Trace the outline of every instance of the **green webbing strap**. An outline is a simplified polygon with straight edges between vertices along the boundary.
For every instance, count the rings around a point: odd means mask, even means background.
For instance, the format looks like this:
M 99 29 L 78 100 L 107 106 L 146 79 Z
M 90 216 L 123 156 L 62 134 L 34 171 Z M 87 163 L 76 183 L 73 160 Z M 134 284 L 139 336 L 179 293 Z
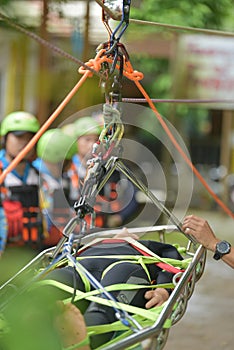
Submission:
M 61 266 L 65 266 L 63 265 L 67 264 L 67 258 L 63 258 L 63 259 L 53 264 L 46 272 L 46 274 L 47 274 L 55 269 L 60 267 Z M 43 272 L 44 270 L 44 266 L 42 269 L 41 267 L 38 271 L 38 273 Z
M 84 299 L 108 306 L 112 307 L 112 301 L 96 296 L 102 292 L 98 290 L 94 290 L 90 292 L 82 292 L 78 290 L 76 292 L 76 297 L 74 298 L 74 302 Z M 174 288 L 174 286 L 171 282 L 170 284 L 148 285 L 125 284 L 118 284 L 110 286 L 105 287 L 106 290 L 110 292 L 112 291 L 121 290 L 142 289 L 149 288 L 154 289 L 158 287 L 163 288 Z M 153 321 L 155 320 L 155 312 L 151 313 L 153 309 L 147 310 L 141 308 L 126 304 L 118 302 L 116 302 L 120 309 L 124 310 L 131 313 L 140 315 L 144 318 L 146 316 Z M 73 295 L 74 290 L 73 288 L 59 282 L 52 280 L 45 280 L 34 283 L 34 288 L 39 285 L 49 285 L 54 286 Z M 71 297 L 63 300 L 65 304 L 71 301 Z
M 174 265 L 169 262 L 169 260 L 166 262 L 164 258 L 161 257 L 152 251 L 147 247 L 137 240 L 136 240 L 131 237 L 125 237 L 121 239 L 127 242 L 132 246 L 137 248 L 149 255 L 150 257 L 154 257 L 158 259 L 157 263 L 158 262 L 162 262 L 175 267 Z M 101 242 L 103 240 L 102 238 L 98 239 L 98 237 L 94 243 Z M 93 244 L 91 241 L 89 245 L 89 246 Z M 86 249 L 84 246 L 82 249 Z M 113 240 L 115 240 L 114 238 Z
M 128 335 L 133 334 L 133 331 L 131 330 L 127 327 L 122 324 L 121 321 L 117 321 L 109 325 L 109 324 L 98 326 L 93 326 L 87 327 L 89 336 L 98 334 L 102 334 L 108 332 L 117 332 L 117 334 L 114 339 L 111 340 L 100 347 L 99 347 L 95 350 L 101 350 L 102 348 L 118 342 L 123 339 L 127 337 Z M 150 327 L 151 327 L 154 322 L 156 321 L 160 314 L 164 306 L 165 305 L 163 305 L 152 309 L 155 314 L 154 320 L 149 320 L 145 317 L 139 316 L 140 315 L 135 315 L 133 316 L 135 320 L 139 323 L 140 323 L 143 328 Z M 172 324 L 170 319 L 167 319 L 164 324 L 162 328 L 170 328 Z M 129 349 L 130 349 L 136 346 L 136 343 L 135 345 L 128 348 Z
M 91 290 L 91 286 L 89 281 L 87 277 L 80 271 L 79 271 L 77 267 L 76 266 L 76 270 L 80 277 L 84 285 L 85 289 L 87 292 Z M 66 260 L 63 259 L 62 262 L 58 262 L 57 264 L 53 265 L 53 269 L 49 270 L 48 272 L 52 271 L 53 270 L 61 265 L 64 266 L 64 265 L 66 261 Z M 75 266 L 71 264 L 73 263 L 68 262 L 67 266 Z
M 151 285 L 147 285 L 127 284 L 117 284 L 105 287 L 105 289 L 109 292 L 117 291 L 121 290 L 132 290 L 147 289 L 166 288 L 171 289 L 175 288 L 173 283 L 169 283 L 167 284 Z M 82 293 L 84 292 L 77 291 L 76 298 L 75 296 L 74 301 L 79 301 L 83 299 L 94 300 L 95 296 L 99 296 L 100 292 L 99 290 L 93 290 L 93 291 L 86 293 Z M 105 302 L 107 301 L 108 303 L 108 300 L 101 298 L 98 297 L 98 301 L 96 297 L 95 301 L 97 300 L 98 303 L 107 305 L 109 304 Z M 68 298 L 64 300 L 64 303 L 70 302 L 71 300 L 72 299 Z M 133 308 L 134 307 L 127 304 L 122 304 L 129 308 Z M 123 309 L 125 308 L 124 306 Z
M 161 258 L 157 256 L 141 256 L 143 255 L 131 256 L 120 255 L 116 256 L 108 255 L 101 258 L 105 258 L 125 260 L 129 262 L 140 264 L 149 277 L 146 264 L 153 264 L 157 262 L 163 262 L 182 269 L 186 269 L 190 263 L 192 259 L 179 260 L 168 258 Z M 164 307 L 165 303 L 161 306 L 147 310 L 118 302 L 115 304 L 121 309 L 135 315 L 133 317 L 141 324 L 143 328 L 151 326 L 156 320 L 160 314 L 163 307 Z M 121 339 L 126 337 L 130 334 L 132 334 L 132 330 L 123 325 L 121 321 L 118 321 L 111 324 L 98 326 L 88 327 L 88 335 L 105 333 L 111 331 L 116 332 L 120 331 L 125 333 L 119 335 L 114 339 L 104 345 L 104 347 L 112 343 L 115 343 Z M 76 295 L 74 299 L 74 302 L 84 299 L 108 306 L 112 307 L 112 301 L 97 296 L 102 292 L 99 290 L 90 291 L 90 285 L 88 280 L 85 276 L 81 274 L 78 268 L 75 268 L 80 275 L 85 286 L 86 292 L 82 292 L 76 289 Z M 167 283 L 169 284 L 151 285 L 121 284 L 112 285 L 104 288 L 108 291 L 129 290 L 147 288 L 147 289 L 164 288 L 174 289 L 174 283 Z M 52 280 L 43 280 L 36 283 L 51 285 L 67 292 L 73 296 L 74 288 Z M 95 258 L 100 259 L 100 256 L 93 256 L 89 257 L 78 257 L 77 261 L 90 258 Z M 171 324 L 171 320 L 166 320 L 163 328 L 170 328 Z M 105 273 L 117 263 L 114 263 L 103 272 Z M 64 304 L 71 301 L 72 297 L 64 300 Z M 75 348 L 71 347 L 65 350 L 71 350 Z M 104 348 L 103 346 L 95 350 Z M 116 262 L 121 263 L 122 261 Z
M 155 323 L 165 305 L 165 303 L 162 305 L 148 310 L 117 302 L 117 305 L 122 309 L 135 315 L 133 317 L 140 323 L 143 328 L 152 326 L 153 323 Z M 88 335 L 96 334 L 100 334 L 113 331 L 114 332 L 125 332 L 120 334 L 114 339 L 109 342 L 96 350 L 101 349 L 106 346 L 110 344 L 114 343 L 126 337 L 133 332 L 127 327 L 123 325 L 121 321 L 116 321 L 115 323 L 98 326 L 92 326 L 88 327 Z M 119 290 L 125 290 L 149 288 L 154 289 L 158 287 L 163 288 L 173 288 L 174 286 L 172 282 L 167 284 L 151 285 L 123 284 L 118 284 L 105 287 L 109 292 Z M 74 301 L 85 299 L 87 300 L 96 302 L 100 304 L 106 305 L 111 307 L 111 301 L 98 297 L 94 296 L 101 293 L 99 290 L 94 290 L 86 293 L 78 290 L 77 289 L 76 294 Z M 52 285 L 65 291 L 72 295 L 74 290 L 73 288 L 56 281 L 52 280 L 44 280 L 35 283 L 37 284 L 44 285 Z M 171 321 L 169 318 L 164 324 L 163 328 L 171 328 Z M 71 297 L 63 300 L 64 303 L 67 303 L 71 301 Z M 72 350 L 72 348 L 64 349 L 65 350 Z
M 148 278 L 149 282 L 151 282 L 150 274 L 149 273 L 148 269 L 145 264 L 144 262 L 144 258 L 143 260 L 142 257 L 143 256 L 139 257 L 137 261 L 129 261 L 123 260 L 115 262 L 111 264 L 104 270 L 102 274 L 102 278 L 104 277 L 107 272 L 113 268 L 113 267 L 122 263 L 127 263 L 125 262 L 132 263 L 136 263 L 141 265 L 146 274 Z
M 87 291 L 88 293 L 91 289 L 91 286 L 89 281 L 85 274 L 80 271 L 79 270 L 77 267 L 75 267 L 77 272 L 79 275 L 84 285 L 86 293 Z
M 188 258 L 183 260 L 179 260 L 170 258 L 161 258 L 148 256 L 136 255 L 131 256 L 127 255 L 102 255 L 101 257 L 107 259 L 117 259 L 124 260 L 129 261 L 127 260 L 139 261 L 141 258 L 144 262 L 144 264 L 153 264 L 159 262 L 163 262 L 166 264 L 173 265 L 171 266 L 177 267 L 180 269 L 186 269 L 191 261 L 192 259 L 193 258 Z M 86 257 L 81 257 L 75 258 L 79 261 L 85 259 L 85 260 L 90 259 L 100 259 L 100 257 L 101 256 L 84 256 Z
M 129 263 L 133 263 L 140 264 L 144 270 L 147 276 L 149 281 L 151 280 L 150 277 L 147 266 L 145 265 L 150 264 L 154 264 L 159 261 L 158 257 L 153 257 L 138 255 L 131 256 L 127 255 L 105 255 L 101 258 L 110 259 L 116 258 L 120 259 L 120 261 L 115 262 L 110 265 L 103 271 L 102 276 L 102 277 L 112 268 L 116 265 L 119 264 L 127 262 Z M 168 258 L 160 258 L 160 261 L 174 266 L 182 270 L 186 269 L 191 261 L 192 259 L 193 258 L 183 259 L 185 260 L 180 260 Z M 79 268 L 76 268 L 77 274 L 78 272 L 80 276 L 87 292 L 91 290 L 90 282 L 89 281 L 85 275 L 79 271 Z M 86 259 L 97 259 L 101 257 L 99 256 L 88 256 L 84 257 L 76 257 L 77 261 L 80 261 Z M 70 262 L 68 265 L 71 266 Z
M 186 254 L 187 250 L 186 247 L 181 247 L 179 244 L 175 243 L 176 244 L 172 244 L 177 250 L 180 254 Z
M 178 266 L 174 266 L 172 262 L 170 262 L 170 260 L 163 258 L 160 257 L 160 256 L 153 252 L 147 247 L 137 240 L 136 240 L 131 237 L 125 237 L 120 239 L 123 240 L 127 242 L 134 247 L 136 247 L 148 254 L 152 257 L 154 257 L 158 259 L 159 260 L 155 262 L 162 262 L 172 266 L 176 267 Z M 103 242 L 101 241 L 106 240 L 103 238 L 97 238 L 95 239 L 78 250 L 78 253 L 80 253 L 85 250 L 89 247 L 97 244 Z M 109 238 L 108 238 L 108 240 L 112 240 L 113 239 L 114 242 L 115 238 Z
M 125 326 L 121 321 L 116 321 L 111 324 L 110 324 L 91 326 L 88 327 L 89 334 L 101 334 L 107 332 L 113 332 L 118 331 L 129 330 L 129 327 Z M 141 315 L 135 315 L 133 316 L 135 320 L 136 320 L 140 323 L 143 328 L 152 325 L 152 323 L 156 321 L 162 310 L 165 304 L 151 309 L 156 311 L 150 312 L 150 318 L 149 317 L 148 318 L 149 314 L 146 312 L 149 311 L 144 309 L 145 313 Z M 168 328 L 172 324 L 171 323 L 167 321 L 164 328 Z

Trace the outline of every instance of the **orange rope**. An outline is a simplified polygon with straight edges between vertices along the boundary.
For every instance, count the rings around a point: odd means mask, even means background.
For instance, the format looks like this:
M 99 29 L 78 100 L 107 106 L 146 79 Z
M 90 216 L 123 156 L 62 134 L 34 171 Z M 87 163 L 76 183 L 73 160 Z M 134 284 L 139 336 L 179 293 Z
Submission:
M 123 74 L 129 79 L 134 81 L 139 90 L 145 98 L 147 102 L 151 108 L 165 131 L 173 144 L 199 180 L 211 195 L 217 203 L 230 217 L 234 218 L 234 215 L 231 211 L 221 200 L 213 191 L 187 156 L 181 148 L 172 134 L 149 96 L 139 81 L 143 79 L 143 73 L 134 70 L 130 62 L 125 60 L 124 65 L 124 69 Z M 27 145 L 16 157 L 2 173 L 0 176 L 0 184 L 3 182 L 7 174 L 14 169 L 27 153 L 36 143 L 40 137 L 47 129 L 56 118 L 77 91 L 87 78 L 90 77 L 94 74 L 83 66 L 79 68 L 79 73 L 84 75 L 77 84 L 65 98 L 55 111 L 44 124 Z M 101 64 L 104 62 L 113 63 L 112 59 L 104 55 L 105 51 L 106 50 L 102 49 L 97 54 L 95 58 L 90 60 L 86 64 L 87 66 L 92 68 L 98 72 L 101 68 Z M 116 68 L 119 69 L 119 65 L 117 63 Z
M 90 74 L 90 71 L 87 70 L 85 74 L 68 94 L 53 113 L 48 119 L 34 136 L 25 147 L 12 161 L 9 165 L 2 173 L 0 176 L 0 184 L 2 184 L 7 174 L 13 170 L 25 156 L 33 147 L 39 139 L 41 136 L 48 128 L 61 112 L 64 109 L 67 104 L 86 80 Z
M 147 102 L 156 116 L 164 130 L 170 139 L 173 144 L 181 155 L 185 161 L 192 170 L 195 175 L 210 194 L 216 202 L 230 217 L 234 218 L 234 214 L 232 212 L 214 192 L 196 168 L 177 142 L 167 125 L 156 108 L 153 102 L 139 81 L 143 78 L 143 74 L 137 71 L 134 71 L 132 66 L 129 61 L 124 63 L 124 70 L 123 74 L 128 78 L 134 81 L 139 90 L 145 98 Z
M 89 70 L 82 66 L 79 71 L 83 76 L 74 87 L 68 94 L 53 113 L 29 142 L 25 147 L 12 161 L 9 165 L 0 175 L 0 184 L 2 184 L 4 180 L 8 173 L 10 173 L 33 147 L 42 135 L 48 128 L 58 116 L 85 81 L 89 77 L 93 77 L 93 71 Z M 99 72 L 101 68 L 101 63 L 107 60 L 105 56 L 101 57 L 105 50 L 100 50 L 97 54 L 95 58 L 90 60 L 87 64 L 89 67 L 93 67 L 96 72 Z
M 134 70 L 130 62 L 125 60 L 124 65 L 124 69 L 123 73 L 128 79 L 133 80 L 140 91 L 153 111 L 160 123 L 164 130 L 167 134 L 171 141 L 183 158 L 188 165 L 192 170 L 195 175 L 210 194 L 217 203 L 230 217 L 234 218 L 234 214 L 231 211 L 213 191 L 199 172 L 177 142 L 167 125 L 156 108 L 153 102 L 139 81 L 143 79 L 143 73 Z M 95 69 L 98 69 L 97 64 L 99 65 L 102 62 L 106 62 L 113 63 L 112 59 L 102 55 L 105 50 L 101 50 L 99 57 L 101 58 L 96 61 L 94 67 L 92 60 L 85 64 L 89 65 Z M 82 66 L 79 70 L 79 72 L 84 74 L 85 70 Z M 119 65 L 117 63 L 116 68 L 119 69 Z
M 139 81 L 143 79 L 143 73 L 134 70 L 130 62 L 125 60 L 124 61 L 124 68 L 123 73 L 128 79 L 133 80 L 140 91 L 153 111 L 159 121 L 161 125 L 173 144 L 181 155 L 182 157 L 202 184 L 210 194 L 217 203 L 230 217 L 234 218 L 234 214 L 231 211 L 213 191 L 199 172 L 195 167 L 186 154 L 179 145 L 165 122 L 156 108 L 153 102 Z M 104 49 L 99 51 L 99 57 L 95 60 L 91 60 L 85 64 L 95 69 L 100 69 L 102 62 L 114 63 L 112 59 L 102 54 L 106 53 Z M 79 72 L 84 75 L 87 71 L 84 67 L 80 67 Z M 118 69 L 120 68 L 117 63 L 116 68 Z
M 139 81 L 135 80 L 135 83 L 138 88 L 141 92 L 147 101 L 149 105 L 155 114 L 160 123 L 170 139 L 173 144 L 186 162 L 192 170 L 193 172 L 202 184 L 214 199 L 217 203 L 230 217 L 234 218 L 234 214 L 231 211 L 214 192 L 210 187 L 202 176 L 199 172 L 195 167 L 186 154 L 181 148 L 180 146 L 169 129 L 167 125 L 158 111 L 150 98 L 143 87 L 142 86 Z

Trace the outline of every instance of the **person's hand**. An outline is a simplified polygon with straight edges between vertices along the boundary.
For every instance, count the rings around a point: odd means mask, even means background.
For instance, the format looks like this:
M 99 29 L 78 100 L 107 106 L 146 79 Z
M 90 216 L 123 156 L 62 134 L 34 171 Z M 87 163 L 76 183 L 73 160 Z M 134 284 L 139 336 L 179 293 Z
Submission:
M 87 332 L 85 322 L 83 316 L 78 308 L 74 305 L 70 303 L 65 305 L 64 302 L 57 302 L 57 306 L 59 310 L 59 314 L 57 316 L 55 320 L 55 326 L 59 333 L 61 338 L 62 342 L 64 348 L 72 346 L 79 343 L 86 338 Z M 78 348 L 78 346 L 73 349 L 75 350 L 90 350 L 90 348 L 87 344 Z
M 144 296 L 148 301 L 145 305 L 146 309 L 150 309 L 150 308 L 159 306 L 163 304 L 169 297 L 169 294 L 167 290 L 163 288 L 158 288 L 156 289 L 147 291 Z
M 194 215 L 190 215 L 185 217 L 183 223 L 182 228 L 185 233 L 191 235 L 201 244 L 206 248 L 212 251 L 214 251 L 216 245 L 219 240 L 220 239 L 217 239 L 213 231 L 210 226 L 206 220 L 201 218 Z
M 115 235 L 114 238 L 115 238 L 119 239 L 128 237 L 132 238 L 136 240 L 140 239 L 139 238 L 136 234 L 130 233 L 129 232 L 125 226 L 121 231 L 121 232 Z

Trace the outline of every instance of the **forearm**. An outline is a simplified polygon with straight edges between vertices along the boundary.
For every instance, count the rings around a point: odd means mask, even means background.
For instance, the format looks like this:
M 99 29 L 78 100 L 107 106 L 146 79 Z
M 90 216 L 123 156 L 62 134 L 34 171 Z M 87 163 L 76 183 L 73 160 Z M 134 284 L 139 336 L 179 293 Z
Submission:
M 198 243 L 202 244 L 205 248 L 214 253 L 216 250 L 216 245 L 222 240 L 216 236 L 214 232 L 211 228 L 207 221 L 201 218 L 194 215 L 190 215 L 190 216 L 185 217 L 182 228 L 186 234 L 192 235 L 198 242 Z M 232 246 L 231 249 L 229 253 L 224 255 L 223 255 L 221 259 L 226 263 L 233 268 L 234 268 L 234 249 Z
M 224 257 L 220 258 L 227 264 L 231 267 L 234 268 L 234 249 L 232 246 L 231 249 L 229 253 L 222 256 Z M 215 246 L 211 248 L 208 249 L 213 252 L 214 254 L 215 250 L 216 243 Z M 216 244 L 217 243 L 221 241 L 221 239 L 217 239 L 217 240 Z

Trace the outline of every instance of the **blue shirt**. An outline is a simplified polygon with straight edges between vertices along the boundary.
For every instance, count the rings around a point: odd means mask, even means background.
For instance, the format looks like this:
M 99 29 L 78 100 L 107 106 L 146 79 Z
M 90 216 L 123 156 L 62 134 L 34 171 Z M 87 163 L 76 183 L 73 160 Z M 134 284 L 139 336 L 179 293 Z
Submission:
M 26 162 L 26 165 L 25 170 L 23 176 L 19 175 L 17 171 L 14 168 L 11 172 L 12 174 L 24 184 L 28 183 L 27 182 L 28 177 L 30 172 L 31 166 L 29 162 Z M 6 153 L 5 149 L 2 149 L 0 152 L 0 160 L 2 168 L 2 170 L 4 170 L 8 167 L 10 163 L 6 158 Z

